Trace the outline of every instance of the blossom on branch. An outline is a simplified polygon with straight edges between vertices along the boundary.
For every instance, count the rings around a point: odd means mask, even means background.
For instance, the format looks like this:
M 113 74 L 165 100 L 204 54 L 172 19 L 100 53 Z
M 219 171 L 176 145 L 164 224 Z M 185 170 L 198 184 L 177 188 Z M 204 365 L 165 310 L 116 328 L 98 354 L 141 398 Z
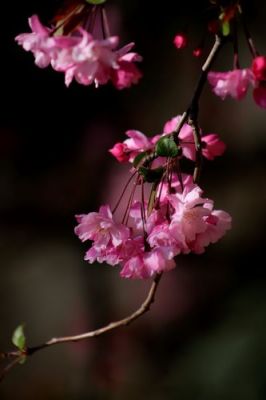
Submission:
M 203 193 L 199 186 L 193 183 L 191 177 L 185 175 L 182 180 L 185 184 L 183 191 L 180 184 L 173 185 L 171 193 L 161 198 L 159 190 L 157 194 L 157 206 L 149 212 L 147 203 L 135 202 L 130 207 L 129 214 L 130 218 L 122 223 L 114 221 L 111 211 L 109 206 L 101 206 L 99 213 L 91 213 L 77 217 L 78 225 L 74 230 L 82 241 L 92 240 L 92 245 L 85 255 L 85 260 L 91 263 L 97 260 L 99 263 L 105 262 L 111 265 L 121 264 L 122 268 L 120 273 L 121 277 L 147 279 L 158 273 L 171 270 L 175 267 L 174 259 L 179 253 L 187 254 L 191 252 L 202 253 L 209 244 L 217 242 L 231 227 L 231 218 L 228 213 L 220 210 L 214 210 L 212 200 L 202 197 Z M 178 178 L 173 175 L 173 181 L 178 183 Z
M 52 28 L 43 26 L 36 14 L 29 18 L 29 23 L 32 33 L 24 33 L 19 35 L 14 39 L 27 51 L 31 51 L 35 58 L 35 62 L 37 66 L 44 68 L 50 65 L 57 71 L 62 71 L 65 75 L 65 83 L 68 87 L 74 78 L 81 85 L 90 85 L 94 83 L 96 87 L 106 84 L 110 81 L 118 89 L 123 89 L 137 83 L 142 75 L 135 63 L 143 60 L 139 54 L 131 51 L 135 43 L 130 43 L 119 49 L 119 40 L 118 36 L 108 36 L 101 38 L 96 38 L 81 25 L 76 27 L 68 34 L 61 34 L 60 29 L 56 26 Z

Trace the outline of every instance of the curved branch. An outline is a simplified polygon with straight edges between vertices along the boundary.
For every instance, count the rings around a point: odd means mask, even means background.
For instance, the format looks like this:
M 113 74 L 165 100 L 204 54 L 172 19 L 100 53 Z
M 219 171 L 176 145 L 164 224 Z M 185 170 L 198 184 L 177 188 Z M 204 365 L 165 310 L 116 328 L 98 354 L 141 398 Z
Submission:
M 156 292 L 161 278 L 162 274 L 157 274 L 153 281 L 147 296 L 144 301 L 137 310 L 128 316 L 122 319 L 108 324 L 98 329 L 81 334 L 70 336 L 61 337 L 53 338 L 42 344 L 37 346 L 32 347 L 28 347 L 22 351 L 15 351 L 3 353 L 1 354 L 2 358 L 16 358 L 3 371 L 4 375 L 15 365 L 19 362 L 22 356 L 30 356 L 39 351 L 46 348 L 56 345 L 64 343 L 77 342 L 87 339 L 99 336 L 107 332 L 130 324 L 141 316 L 145 313 L 150 309 L 151 305 L 154 301 Z

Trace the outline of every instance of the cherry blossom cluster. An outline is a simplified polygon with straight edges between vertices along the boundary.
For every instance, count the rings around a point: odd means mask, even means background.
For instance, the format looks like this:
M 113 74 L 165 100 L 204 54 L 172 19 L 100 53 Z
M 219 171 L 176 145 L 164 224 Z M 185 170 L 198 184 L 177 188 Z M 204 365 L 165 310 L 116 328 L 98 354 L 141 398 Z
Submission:
M 135 63 L 141 61 L 141 56 L 135 52 L 131 51 L 135 43 L 130 43 L 119 49 L 119 40 L 118 36 L 109 36 L 105 38 L 95 39 L 94 36 L 81 26 L 75 27 L 74 31 L 67 35 L 59 34 L 59 29 L 45 26 L 41 23 L 37 15 L 33 15 L 29 20 L 29 24 L 32 32 L 18 35 L 15 39 L 26 51 L 31 51 L 35 58 L 35 62 L 41 69 L 51 65 L 54 70 L 65 73 L 65 83 L 68 87 L 74 78 L 79 83 L 83 85 L 90 85 L 94 83 L 96 87 L 103 85 L 110 81 L 118 89 L 122 89 L 127 88 L 138 82 L 142 75 Z
M 163 133 L 154 136 L 149 138 L 139 131 L 133 130 L 126 131 L 126 135 L 130 138 L 121 143 L 117 143 L 113 148 L 109 150 L 116 159 L 120 162 L 133 161 L 137 155 L 145 151 L 155 151 L 156 145 L 161 138 L 174 132 L 181 118 L 180 116 L 177 116 L 166 122 L 163 129 Z M 220 140 L 219 136 L 213 133 L 212 134 L 202 135 L 201 139 L 202 143 L 202 155 L 207 159 L 212 160 L 217 156 L 221 156 L 224 152 L 226 147 L 224 142 Z M 188 159 L 195 161 L 195 157 L 196 153 L 194 140 L 193 129 L 189 124 L 184 124 L 179 134 L 178 139 L 180 148 L 182 151 L 182 155 Z M 158 164 L 158 160 L 155 160 L 156 164 Z
M 215 210 L 213 201 L 203 196 L 203 191 L 193 180 L 191 175 L 181 173 L 178 167 L 180 158 L 185 157 L 193 161 L 195 160 L 195 145 L 193 137 L 193 128 L 187 124 L 182 127 L 177 144 L 173 136 L 174 131 L 181 118 L 177 116 L 165 124 L 163 133 L 150 138 L 138 131 L 131 130 L 126 132 L 128 138 L 122 143 L 117 143 L 110 151 L 119 162 L 129 162 L 133 164 L 131 171 L 132 177 L 136 176 L 134 187 L 122 221 L 118 221 L 112 211 L 109 205 L 102 206 L 99 211 L 77 216 L 78 224 L 74 231 L 82 241 L 91 241 L 91 246 L 84 257 L 90 264 L 96 261 L 100 263 L 105 262 L 111 265 L 120 264 L 122 268 L 120 274 L 123 278 L 137 278 L 144 279 L 149 278 L 159 273 L 173 269 L 176 264 L 175 257 L 180 254 L 196 253 L 201 255 L 209 244 L 217 242 L 231 227 L 231 216 L 223 210 Z M 202 135 L 203 155 L 210 160 L 224 152 L 225 145 L 216 134 Z M 146 198 L 143 189 L 144 183 L 149 186 L 150 195 Z M 136 185 L 141 188 L 140 200 L 135 198 Z

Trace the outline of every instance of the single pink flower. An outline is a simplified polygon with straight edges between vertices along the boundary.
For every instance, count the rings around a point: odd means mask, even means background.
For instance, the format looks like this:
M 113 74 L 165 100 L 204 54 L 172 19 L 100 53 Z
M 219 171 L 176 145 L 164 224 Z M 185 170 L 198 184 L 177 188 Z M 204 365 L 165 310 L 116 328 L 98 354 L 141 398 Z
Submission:
M 137 84 L 142 76 L 142 74 L 139 70 L 135 64 L 135 62 L 139 62 L 142 61 L 142 57 L 138 54 L 134 52 L 129 51 L 136 45 L 133 43 L 129 43 L 129 44 L 120 49 L 121 50 L 116 51 L 118 68 L 112 70 L 111 75 L 111 79 L 114 85 L 118 89 L 122 89 L 130 87 L 133 84 Z
M 206 230 L 203 232 L 196 235 L 195 241 L 190 243 L 190 247 L 193 252 L 197 254 L 201 254 L 205 251 L 205 247 L 206 247 L 211 243 L 216 243 L 220 238 L 224 236 L 227 230 L 231 229 L 231 220 L 232 222 L 231 216 L 227 213 L 223 211 L 219 210 L 215 210 L 205 219 L 206 225 Z
M 116 57 L 114 50 L 117 46 L 118 42 L 118 37 L 114 36 L 104 40 L 94 40 L 90 34 L 81 29 L 83 35 L 83 39 L 73 48 L 71 54 L 73 63 L 70 69 L 66 68 L 66 84 L 69 85 L 74 77 L 79 84 L 88 85 L 95 83 L 96 87 L 103 84 L 106 84 L 110 78 L 110 70 L 113 68 L 118 68 Z
M 223 99 L 227 96 L 231 96 L 235 99 L 240 100 L 245 97 L 246 93 L 250 84 L 254 86 L 255 82 L 254 74 L 251 69 L 236 69 L 236 70 L 225 72 L 212 72 L 212 71 L 208 73 L 208 80 L 212 87 L 215 94 Z
M 177 235 L 173 236 L 169 228 L 169 222 L 164 222 L 164 223 L 156 225 L 149 235 L 147 240 L 152 249 L 153 248 L 164 250 L 164 254 L 167 254 L 168 260 L 173 258 L 180 253 L 182 247 L 183 237 L 178 237 Z
M 117 143 L 112 147 L 114 148 L 109 149 L 109 152 L 120 162 L 125 162 L 129 161 L 129 154 L 127 146 L 123 143 Z
M 111 149 L 108 151 L 120 162 L 128 161 L 132 162 L 137 155 L 142 152 L 153 148 L 154 146 L 150 139 L 145 136 L 144 134 L 139 131 L 135 130 L 129 130 L 125 133 L 130 139 L 126 139 L 123 143 L 118 143 Z
M 35 58 L 35 63 L 41 68 L 45 68 L 50 64 L 51 58 L 49 54 L 49 50 L 54 44 L 53 39 L 49 37 L 50 32 L 51 30 L 43 25 L 41 23 L 37 15 L 34 15 L 28 19 L 29 23 L 31 30 L 32 28 L 32 33 L 25 33 L 18 35 L 15 39 L 18 43 L 20 45 L 27 51 L 32 51 Z
M 113 217 L 109 206 L 101 206 L 99 212 L 93 212 L 86 214 L 76 216 L 77 220 L 79 224 L 75 229 L 75 233 L 83 242 L 87 240 L 92 240 L 96 242 L 98 246 L 106 247 L 110 244 L 115 247 L 116 247 L 123 243 L 129 236 L 129 229 L 122 224 L 118 224 L 113 221 Z
M 253 58 L 252 66 L 252 70 L 256 80 L 261 81 L 265 81 L 266 79 L 266 57 L 264 56 L 259 56 L 254 59 Z
M 178 34 L 177 34 L 174 38 L 173 42 L 176 48 L 179 49 L 185 48 L 187 45 L 187 38 L 185 34 L 184 33 L 180 33 Z
M 183 193 L 178 193 L 171 195 L 167 195 L 170 203 L 174 209 L 174 213 L 171 217 L 170 230 L 173 235 L 180 238 L 184 237 L 186 243 L 195 240 L 197 234 L 205 231 L 206 229 L 205 217 L 211 214 L 210 213 L 209 204 L 212 204 L 211 200 L 202 198 L 202 191 L 197 185 L 189 185 L 189 187 L 185 187 Z
M 32 33 L 24 33 L 17 36 L 16 36 L 15 40 L 27 51 L 34 51 L 39 48 L 43 40 L 48 38 L 51 30 L 43 25 L 41 23 L 37 15 L 34 15 L 28 19 L 29 25 L 32 31 Z

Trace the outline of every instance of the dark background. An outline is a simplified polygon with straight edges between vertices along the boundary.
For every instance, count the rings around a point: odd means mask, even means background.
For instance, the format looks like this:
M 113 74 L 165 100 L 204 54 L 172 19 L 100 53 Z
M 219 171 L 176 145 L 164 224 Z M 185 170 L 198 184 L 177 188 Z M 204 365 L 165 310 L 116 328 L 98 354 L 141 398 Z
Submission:
M 22 50 L 14 41 L 15 35 L 28 31 L 27 18 L 37 12 L 45 24 L 52 18 L 57 5 L 54 1 L 11 1 L 1 4 L 0 44 L 1 56 L 0 167 L 0 231 L 1 271 L 0 346 L 3 351 L 11 348 L 10 338 L 15 327 L 22 322 L 26 323 L 27 340 L 32 346 L 54 336 L 73 334 L 92 329 L 129 314 L 143 301 L 150 282 L 121 280 L 118 268 L 101 265 L 90 266 L 82 260 L 86 248 L 74 234 L 75 214 L 98 210 L 100 203 L 114 203 L 127 177 L 127 169 L 117 164 L 107 151 L 117 141 L 122 141 L 125 129 L 138 129 L 149 135 L 159 133 L 167 119 L 183 112 L 187 105 L 204 59 L 193 59 L 192 51 L 200 42 L 205 29 L 207 2 L 173 2 L 109 1 L 108 5 L 112 32 L 121 34 L 121 45 L 134 40 L 137 51 L 145 57 L 141 67 L 144 77 L 138 85 L 129 90 L 117 91 L 110 85 L 98 89 L 71 84 L 68 89 L 64 86 L 63 75 L 49 68 L 42 70 L 35 66 L 32 55 Z M 60 346 L 43 351 L 12 372 L 0 386 L 0 400 L 37 399 L 153 399 L 208 400 L 219 399 L 264 400 L 266 396 L 266 366 L 265 221 L 265 200 L 266 112 L 254 104 L 251 93 L 241 103 L 231 100 L 221 101 L 206 87 L 201 101 L 200 122 L 203 131 L 219 133 L 228 146 L 226 156 L 205 163 L 201 183 L 207 196 L 215 200 L 216 207 L 229 211 L 233 218 L 233 229 L 217 244 L 209 247 L 204 255 L 180 257 L 176 269 L 163 277 L 154 306 L 148 314 L 131 326 L 84 343 Z M 249 25 L 259 50 L 265 55 L 265 29 L 266 7 L 263 1 L 244 3 Z M 189 47 L 177 53 L 172 43 L 175 33 L 184 27 L 189 23 Z M 227 45 L 216 64 L 216 70 L 232 69 L 232 49 Z M 241 67 L 248 67 L 252 61 L 241 35 Z M 212 43 L 208 38 L 204 52 L 205 56 Z

